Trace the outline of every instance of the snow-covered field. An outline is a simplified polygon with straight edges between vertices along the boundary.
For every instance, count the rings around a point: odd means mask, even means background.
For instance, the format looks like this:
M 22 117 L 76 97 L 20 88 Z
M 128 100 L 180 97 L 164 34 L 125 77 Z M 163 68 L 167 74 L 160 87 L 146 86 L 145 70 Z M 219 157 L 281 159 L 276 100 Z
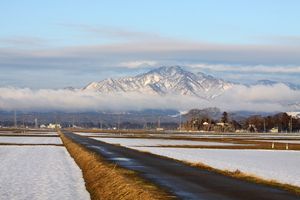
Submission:
M 219 169 L 234 171 L 238 169 L 243 172 L 270 180 L 272 179 L 283 183 L 287 183 L 298 186 L 300 187 L 300 151 L 268 150 L 239 150 L 217 149 L 202 149 L 180 148 L 171 148 L 149 147 L 130 147 L 139 150 L 144 151 L 180 160 L 182 160 L 194 163 L 203 163 L 212 167 Z
M 0 135 L 29 135 L 33 136 L 31 135 L 36 136 L 34 135 L 38 136 L 43 135 L 52 136 L 56 136 L 59 134 L 56 132 L 35 132 L 29 131 L 17 133 L 10 131 L 2 131 L 1 130 Z
M 98 133 L 84 132 L 74 132 L 74 133 L 79 135 L 91 137 L 94 136 L 110 136 L 119 135 L 121 134 L 109 133 Z
M 184 140 L 164 139 L 153 139 L 127 138 L 93 138 L 93 139 L 109 143 L 115 144 L 119 144 L 123 146 L 129 147 L 146 146 L 153 146 L 172 145 L 194 145 L 213 146 L 233 146 L 238 144 L 227 143 L 198 141 Z
M 44 199 L 55 200 L 86 200 L 90 199 L 89 193 L 86 191 L 84 182 L 81 171 L 74 161 L 69 155 L 67 151 L 64 147 L 44 146 L 0 146 L 0 155 L 1 159 L 0 166 L 0 199 L 7 200 L 9 199 L 14 200 L 40 200 Z
M 224 145 L 225 143 L 196 141 L 164 139 L 153 139 L 107 138 L 94 138 L 94 139 L 113 144 L 117 144 L 142 151 L 146 151 L 151 153 L 168 157 L 193 163 L 203 163 L 217 169 L 228 170 L 232 171 L 239 170 L 245 173 L 260 177 L 269 180 L 273 179 L 279 182 L 292 184 L 300 187 L 300 175 L 300 151 L 268 150 L 258 150 L 214 149 L 183 148 L 176 148 L 156 147 L 154 146 L 167 145 Z
M 280 143 L 284 143 L 287 144 L 285 143 L 294 144 L 300 144 L 300 140 L 254 140 L 252 141 L 263 142 L 269 142 Z
M 29 137 L 23 136 L 25 137 L 19 136 L 0 136 L 0 143 L 5 143 L 28 144 L 62 144 L 61 139 L 58 137 L 39 137 L 27 136 Z
M 175 136 L 179 137 L 196 138 L 220 138 L 220 139 L 224 138 L 243 139 L 284 139 L 300 139 L 300 134 L 293 134 L 289 135 L 285 134 L 278 134 L 274 135 L 268 134 L 229 134 L 179 134 L 181 135 L 177 134 L 175 135 L 173 134 L 167 134 L 163 135 L 160 136 L 164 137 L 170 137 Z
M 170 139 L 175 137 L 176 138 L 180 137 L 181 138 L 193 139 L 194 138 L 202 138 L 209 139 L 207 138 L 220 139 L 226 138 L 241 139 L 253 140 L 260 139 L 283 139 L 281 140 L 290 139 L 299 139 L 300 141 L 300 133 L 287 134 L 285 133 L 276 134 L 264 133 L 244 134 L 246 133 L 240 134 L 226 133 L 218 134 L 210 133 L 212 134 L 202 133 L 188 133 L 190 132 L 182 133 L 179 132 L 175 133 L 154 133 L 156 134 L 150 133 L 140 134 L 128 133 L 124 133 L 120 134 L 116 133 L 102 133 L 82 132 L 75 132 L 76 134 L 85 136 L 90 137 L 100 136 L 107 137 L 133 137 L 131 136 L 145 138 L 145 137 L 150 138 L 158 138 L 156 137 Z

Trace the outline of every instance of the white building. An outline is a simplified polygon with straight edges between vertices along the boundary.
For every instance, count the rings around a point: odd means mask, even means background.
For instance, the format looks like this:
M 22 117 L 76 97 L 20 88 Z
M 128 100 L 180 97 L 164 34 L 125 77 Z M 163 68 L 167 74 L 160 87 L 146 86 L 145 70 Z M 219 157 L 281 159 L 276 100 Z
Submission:
M 272 133 L 278 133 L 278 127 L 274 127 L 269 131 Z
M 50 123 L 47 127 L 48 129 L 52 129 L 61 128 L 61 125 L 59 124 L 54 124 Z
M 40 127 L 42 129 L 47 128 L 47 126 L 43 124 L 41 124 Z

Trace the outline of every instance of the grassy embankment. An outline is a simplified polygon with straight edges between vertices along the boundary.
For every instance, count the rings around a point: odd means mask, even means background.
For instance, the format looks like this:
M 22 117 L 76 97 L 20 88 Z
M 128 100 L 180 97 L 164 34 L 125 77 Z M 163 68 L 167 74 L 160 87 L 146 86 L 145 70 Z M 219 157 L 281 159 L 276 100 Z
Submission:
M 65 146 L 70 154 L 81 169 L 86 183 L 87 190 L 90 192 L 92 200 L 104 199 L 107 200 L 116 200 L 120 199 L 127 200 L 153 200 L 155 199 L 160 200 L 176 199 L 163 190 L 141 178 L 136 172 L 122 168 L 106 161 L 98 155 L 95 154 L 89 151 L 82 146 L 74 142 L 70 139 L 60 133 L 61 138 Z

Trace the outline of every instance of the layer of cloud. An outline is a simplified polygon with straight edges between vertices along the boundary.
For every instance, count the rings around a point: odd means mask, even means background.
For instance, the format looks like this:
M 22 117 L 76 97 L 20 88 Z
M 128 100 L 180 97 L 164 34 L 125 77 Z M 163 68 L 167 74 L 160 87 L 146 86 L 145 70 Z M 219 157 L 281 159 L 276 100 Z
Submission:
M 131 68 L 146 67 L 152 67 L 156 65 L 158 65 L 157 61 L 145 60 L 135 60 L 137 61 L 132 61 L 122 62 L 118 64 L 118 66 Z
M 279 35 L 277 36 L 272 36 L 256 37 L 260 42 L 262 42 L 266 43 L 266 42 L 274 44 L 283 45 L 293 45 L 291 46 L 299 45 L 300 43 L 300 36 L 298 35 Z
M 26 71 L 26 74 L 36 74 L 37 71 L 41 74 L 48 74 L 50 78 L 56 76 L 58 79 L 52 79 L 47 80 L 48 85 L 43 84 L 42 86 L 48 88 L 59 87 L 56 83 L 63 83 L 62 87 L 67 86 L 73 86 L 78 87 L 78 82 L 83 85 L 92 81 L 98 81 L 109 76 L 119 76 L 119 74 L 128 74 L 129 70 L 161 66 L 162 65 L 178 65 L 191 66 L 197 69 L 207 71 L 212 74 L 230 81 L 230 77 L 235 76 L 233 80 L 237 82 L 245 78 L 236 79 L 243 73 L 255 78 L 260 74 L 259 79 L 269 79 L 275 76 L 275 80 L 290 79 L 295 83 L 299 83 L 298 77 L 291 78 L 291 75 L 300 74 L 300 45 L 276 44 L 263 44 L 259 45 L 241 44 L 223 44 L 166 37 L 159 34 L 125 29 L 124 28 L 101 26 L 103 27 L 95 27 L 87 25 L 77 25 L 63 24 L 64 27 L 72 28 L 81 33 L 87 38 L 92 35 L 96 38 L 107 38 L 108 42 L 97 42 L 91 43 L 87 42 L 86 45 L 81 45 L 85 42 L 76 45 L 76 41 L 73 45 L 56 46 L 52 41 L 50 46 L 43 47 L 43 40 L 40 38 L 17 37 L 5 38 L 0 39 L 0 68 L 5 77 L 0 80 L 1 87 L 10 84 L 19 86 L 38 87 L 34 82 L 45 82 L 44 76 L 36 75 L 29 81 L 17 72 Z M 68 74 L 80 74 L 80 81 L 76 80 L 77 78 Z M 263 75 L 267 78 L 262 77 L 262 74 L 267 74 L 271 76 Z M 296 35 L 293 39 L 297 40 Z M 232 73 L 231 75 L 225 73 Z
M 280 65 L 283 67 L 291 65 L 300 66 L 300 46 L 287 44 L 283 45 L 269 44 L 254 45 L 248 44 L 225 44 L 168 37 L 155 33 L 138 31 L 115 27 L 101 26 L 97 27 L 81 24 L 61 24 L 65 27 L 74 29 L 80 33 L 88 33 L 101 40 L 92 42 L 88 39 L 85 46 L 81 41 L 79 46 L 74 40 L 72 45 L 66 45 L 62 47 L 52 45 L 51 47 L 36 49 L 29 49 L 24 52 L 23 44 L 35 46 L 41 44 L 43 40 L 40 38 L 17 37 L 5 38 L 0 39 L 0 43 L 11 43 L 15 45 L 9 47 L 5 46 L 0 49 L 0 67 L 8 66 L 19 67 L 19 68 L 29 66 L 39 68 L 47 67 L 48 68 L 61 68 L 80 67 L 83 69 L 96 66 L 99 68 L 106 66 L 114 66 L 125 67 L 124 63 L 131 63 L 135 61 L 153 61 L 157 63 L 169 63 L 173 64 L 180 63 L 190 64 L 205 63 L 212 64 L 219 63 L 232 65 L 233 64 L 240 64 L 241 68 L 248 65 Z M 109 40 L 103 43 L 102 38 Z M 89 38 L 87 35 L 81 37 Z
M 79 68 L 86 71 L 90 68 L 115 67 L 126 67 L 123 63 L 130 63 L 138 61 L 152 61 L 158 63 L 171 63 L 169 64 L 182 63 L 189 64 L 206 63 L 210 64 L 219 63 L 230 65 L 239 63 L 241 71 L 247 64 L 249 67 L 245 67 L 244 71 L 256 71 L 251 69 L 253 65 L 273 65 L 282 67 L 273 67 L 278 72 L 284 71 L 285 67 L 290 72 L 296 69 L 287 66 L 300 66 L 300 47 L 291 48 L 287 47 L 278 48 L 271 46 L 254 46 L 232 45 L 209 44 L 186 41 L 158 41 L 156 42 L 131 42 L 114 44 L 87 46 L 79 46 L 60 48 L 52 48 L 26 51 L 18 49 L 4 48 L 0 48 L 0 67 L 4 67 L 9 66 L 13 68 L 23 68 L 29 66 L 32 68 L 46 68 L 51 69 L 58 68 L 62 69 Z M 273 72 L 268 67 L 263 70 L 267 72 Z M 222 68 L 219 66 L 213 66 L 217 70 Z M 260 66 L 252 68 L 259 71 Z M 230 69 L 235 71 L 235 68 Z
M 4 47 L 15 48 L 40 48 L 46 45 L 48 41 L 42 38 L 38 37 L 34 37 L 14 36 L 16 37 L 12 37 L 0 38 L 0 46 Z
M 105 95 L 92 92 L 61 90 L 55 90 L 45 89 L 37 90 L 14 88 L 0 88 L 0 110 L 14 110 L 47 111 L 53 110 L 66 111 L 89 111 L 112 110 L 118 111 L 131 110 L 139 110 L 149 108 L 188 110 L 194 108 L 202 108 L 215 106 L 225 110 L 235 111 L 236 110 L 259 111 L 267 112 L 278 111 L 286 111 L 290 108 L 286 106 L 295 103 L 300 99 L 300 91 L 296 91 L 291 89 L 285 85 L 281 84 L 277 84 L 273 86 L 258 85 L 249 87 L 241 85 L 237 85 L 220 96 L 210 101 L 200 99 L 196 97 L 173 95 L 160 96 L 139 94 L 135 93 L 127 93 L 109 94 Z
M 150 41 L 155 40 L 159 40 L 163 38 L 161 35 L 154 33 L 138 31 L 130 30 L 124 28 L 108 26 L 92 26 L 85 24 L 60 24 L 64 27 L 69 28 L 74 28 L 80 31 L 82 31 L 91 34 L 95 37 L 101 37 L 111 39 L 121 39 L 129 41 L 147 40 Z
M 218 64 L 194 64 L 190 67 L 195 68 L 202 70 L 206 70 L 222 72 L 230 72 L 257 73 L 283 73 L 287 74 L 300 73 L 300 66 L 275 66 L 257 65 L 251 66 L 247 65 L 239 66 L 230 65 Z

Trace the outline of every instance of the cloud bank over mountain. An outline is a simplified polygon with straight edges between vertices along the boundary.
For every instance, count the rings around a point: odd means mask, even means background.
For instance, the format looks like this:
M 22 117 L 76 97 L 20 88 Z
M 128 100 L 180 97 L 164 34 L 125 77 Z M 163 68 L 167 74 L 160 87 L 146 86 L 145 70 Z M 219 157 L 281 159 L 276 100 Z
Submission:
M 244 86 L 236 86 L 227 91 L 221 96 L 210 101 L 191 96 L 173 95 L 170 94 L 165 96 L 153 95 L 148 95 L 137 93 L 118 93 L 102 95 L 96 92 L 89 92 L 62 90 L 43 89 L 37 90 L 13 88 L 0 88 L 1 97 L 0 98 L 0 110 L 17 110 L 40 111 L 48 111 L 52 110 L 65 111 L 88 111 L 111 110 L 119 111 L 134 110 L 139 110 L 148 108 L 163 109 L 171 109 L 186 110 L 194 108 L 204 108 L 214 106 L 218 107 L 224 110 L 230 110 L 265 111 L 287 111 L 294 108 L 287 106 L 294 103 L 300 99 L 300 91 L 296 91 L 291 89 L 285 85 L 281 84 L 271 86 L 266 86 L 260 85 L 248 87 Z
M 76 35 L 78 34 L 83 41 L 79 43 L 70 44 L 61 39 L 23 36 L 0 37 L 0 67 L 2 71 L 0 75 L 0 86 L 10 85 L 32 87 L 37 87 L 35 83 L 45 79 L 43 74 L 47 74 L 50 78 L 47 82 L 43 82 L 43 86 L 47 88 L 58 88 L 59 86 L 53 78 L 65 86 L 77 84 L 77 87 L 97 76 L 103 78 L 111 75 L 115 76 L 119 74 L 134 74 L 136 70 L 145 70 L 145 68 L 177 64 L 189 66 L 217 76 L 221 74 L 224 79 L 238 81 L 244 80 L 248 81 L 271 78 L 276 80 L 289 79 L 293 82 L 299 84 L 300 66 L 300 46 L 290 42 L 270 43 L 266 42 L 260 43 L 223 43 L 164 35 L 164 34 L 110 26 L 95 26 L 87 24 L 58 24 L 57 28 L 70 31 Z M 85 74 L 79 80 L 73 81 L 78 74 Z M 288 41 L 298 40 L 292 36 Z M 30 80 L 27 76 L 31 76 Z

